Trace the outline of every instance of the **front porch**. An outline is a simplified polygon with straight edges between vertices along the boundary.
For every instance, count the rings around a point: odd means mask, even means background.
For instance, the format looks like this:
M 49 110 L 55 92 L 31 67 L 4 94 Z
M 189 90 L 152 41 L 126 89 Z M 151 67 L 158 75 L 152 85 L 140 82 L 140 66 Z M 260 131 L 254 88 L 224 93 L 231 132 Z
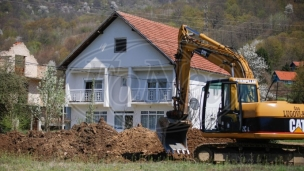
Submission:
M 132 88 L 131 91 L 132 102 L 170 102 L 172 99 L 172 91 L 171 89 L 163 88 Z M 92 90 L 88 89 L 72 89 L 68 98 L 69 102 L 90 102 L 92 101 L 92 97 L 94 97 L 94 102 L 104 102 L 104 91 L 101 89 L 94 90 L 94 94 L 92 94 Z
M 101 89 L 96 89 L 93 91 L 94 93 L 93 95 L 92 93 L 92 89 L 72 89 L 71 91 L 70 89 L 70 93 L 69 100 L 71 102 L 90 102 L 92 101 L 92 97 L 94 97 L 94 102 L 104 102 L 104 91 Z

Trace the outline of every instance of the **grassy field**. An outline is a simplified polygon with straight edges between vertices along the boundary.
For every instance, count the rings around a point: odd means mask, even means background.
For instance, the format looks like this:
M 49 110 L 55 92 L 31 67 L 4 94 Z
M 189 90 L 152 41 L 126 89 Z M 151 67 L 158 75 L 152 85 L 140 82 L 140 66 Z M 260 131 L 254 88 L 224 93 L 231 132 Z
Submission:
M 301 140 L 283 140 L 277 141 L 281 143 L 287 142 L 294 143 L 292 142 L 296 143 L 300 143 L 304 144 L 304 140 L 303 139 Z
M 33 160 L 30 156 L 15 156 L 8 154 L 2 153 L 0 156 L 0 171 L 43 171 L 49 170 L 56 171 L 73 171 L 77 170 L 88 171 L 121 171 L 119 170 L 128 171 L 153 171 L 157 170 L 162 171 L 186 171 L 184 170 L 191 171 L 201 170 L 216 171 L 240 171 L 244 170 L 249 171 L 254 171 L 258 170 L 265 171 L 284 171 L 288 170 L 293 171 L 300 171 L 304 170 L 304 166 L 296 166 L 274 165 L 261 165 L 239 164 L 235 165 L 229 164 L 206 164 L 198 163 L 187 161 L 180 161 L 176 162 L 172 161 L 146 162 L 139 162 L 117 163 L 113 163 L 107 164 L 102 162 L 98 163 L 69 162 L 61 161 L 37 161 Z

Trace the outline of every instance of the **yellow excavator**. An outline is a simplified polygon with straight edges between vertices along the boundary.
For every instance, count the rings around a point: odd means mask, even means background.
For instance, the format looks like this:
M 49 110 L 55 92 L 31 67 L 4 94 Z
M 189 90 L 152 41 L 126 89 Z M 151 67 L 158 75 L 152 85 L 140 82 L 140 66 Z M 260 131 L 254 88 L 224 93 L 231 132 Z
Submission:
M 202 98 L 200 103 L 200 129 L 204 138 L 230 138 L 236 141 L 232 143 L 207 143 L 197 146 L 192 155 L 199 161 L 206 162 L 212 162 L 234 160 L 240 161 L 240 155 L 255 157 L 256 162 L 262 153 L 264 155 L 263 159 L 270 160 L 271 156 L 282 156 L 282 161 L 290 163 L 304 163 L 303 146 L 296 144 L 289 144 L 273 143 L 273 140 L 297 140 L 304 139 L 304 104 L 291 104 L 284 101 L 269 101 L 261 102 L 258 82 L 254 77 L 253 73 L 244 57 L 236 51 L 215 41 L 204 34 L 197 32 L 186 25 L 182 25 L 179 30 L 178 39 L 178 48 L 175 57 L 176 87 L 176 95 L 173 99 L 174 105 L 174 110 L 166 112 L 166 116 L 159 119 L 157 125 L 157 133 L 166 151 L 173 154 L 190 154 L 187 145 L 187 131 L 191 126 L 191 122 L 188 118 L 189 94 L 190 66 L 192 55 L 197 54 L 205 58 L 209 61 L 219 66 L 230 73 L 231 77 L 227 79 L 223 79 L 207 81 L 205 86 L 202 89 Z

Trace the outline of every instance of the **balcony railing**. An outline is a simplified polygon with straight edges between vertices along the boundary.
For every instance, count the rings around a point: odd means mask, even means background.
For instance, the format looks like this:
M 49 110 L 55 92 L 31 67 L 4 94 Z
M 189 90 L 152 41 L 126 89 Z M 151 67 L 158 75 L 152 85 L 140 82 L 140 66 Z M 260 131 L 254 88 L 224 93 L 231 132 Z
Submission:
M 138 88 L 136 89 L 131 89 L 132 97 L 132 102 L 167 102 L 172 100 L 172 93 L 171 89 L 163 88 Z
M 92 100 L 92 90 L 90 89 L 72 89 L 74 90 L 70 90 L 70 97 L 69 101 L 72 102 L 91 102 Z M 95 102 L 103 102 L 104 100 L 104 93 L 102 89 L 95 89 L 94 92 L 94 96 Z

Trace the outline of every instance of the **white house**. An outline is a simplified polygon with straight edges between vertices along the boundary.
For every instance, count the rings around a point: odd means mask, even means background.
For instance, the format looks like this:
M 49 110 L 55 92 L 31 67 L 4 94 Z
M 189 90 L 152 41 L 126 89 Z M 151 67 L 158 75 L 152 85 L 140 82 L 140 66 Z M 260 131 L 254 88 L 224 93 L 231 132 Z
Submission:
M 69 103 L 67 112 L 71 114 L 71 126 L 81 122 L 86 121 L 86 114 L 89 109 L 91 102 L 92 93 L 94 93 L 94 118 L 96 122 L 102 117 L 118 131 L 134 126 L 140 123 L 145 127 L 154 130 L 156 125 L 157 120 L 160 116 L 164 116 L 166 112 L 173 109 L 172 101 L 172 97 L 175 93 L 175 89 L 174 82 L 175 78 L 174 65 L 174 54 L 176 54 L 178 29 L 173 27 L 122 12 L 115 11 L 86 39 L 60 64 L 60 68 L 65 70 L 66 80 L 66 92 Z M 229 73 L 198 55 L 194 55 L 191 62 L 191 80 L 190 84 L 191 90 L 189 99 L 194 98 L 200 99 L 202 88 L 206 81 L 212 79 L 224 78 L 228 77 Z M 191 111 L 194 125 L 198 126 L 199 119 L 197 119 L 199 111 Z M 93 79 L 95 83 L 93 88 Z

